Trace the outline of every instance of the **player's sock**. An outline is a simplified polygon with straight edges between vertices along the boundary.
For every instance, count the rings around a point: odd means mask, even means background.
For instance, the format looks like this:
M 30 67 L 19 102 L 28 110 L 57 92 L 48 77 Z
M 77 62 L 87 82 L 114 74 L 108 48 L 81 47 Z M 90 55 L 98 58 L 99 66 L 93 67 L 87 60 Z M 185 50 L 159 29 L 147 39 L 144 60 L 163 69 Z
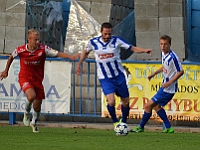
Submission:
M 130 107 L 128 106 L 129 107 L 124 107 L 122 104 L 121 108 L 122 112 L 122 122 L 126 123 L 127 119 L 127 118 L 129 114 Z
M 29 114 L 31 109 L 32 103 L 33 102 L 28 102 L 30 101 L 26 100 L 25 105 L 25 111 L 28 115 Z
M 113 106 L 109 106 L 111 105 L 107 104 L 107 108 L 111 117 L 113 121 L 114 122 L 118 122 L 118 120 L 116 116 L 115 107 Z
M 36 124 L 40 116 L 40 112 L 38 112 L 34 111 L 33 113 L 32 124 Z
M 144 128 L 145 125 L 150 118 L 152 114 L 152 112 L 150 113 L 144 112 L 142 119 L 139 125 L 141 128 Z
M 159 116 L 163 121 L 166 128 L 170 128 L 171 126 L 171 125 L 167 117 L 165 110 L 162 108 L 158 111 L 157 112 L 157 113 Z

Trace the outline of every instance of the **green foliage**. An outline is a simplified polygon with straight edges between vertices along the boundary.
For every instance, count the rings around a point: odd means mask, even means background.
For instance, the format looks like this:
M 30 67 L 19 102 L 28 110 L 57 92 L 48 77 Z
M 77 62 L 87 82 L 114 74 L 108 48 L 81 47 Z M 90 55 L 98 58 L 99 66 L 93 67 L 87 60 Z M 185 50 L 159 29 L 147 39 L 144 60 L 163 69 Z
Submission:
M 13 126 L 0 126 L 0 149 L 5 150 L 41 150 L 103 150 L 190 150 L 199 150 L 200 146 L 200 142 L 199 141 L 200 137 L 200 133 L 176 133 L 172 134 L 168 133 L 166 134 L 158 132 L 129 133 L 127 136 L 116 136 L 112 130 L 98 130 L 94 129 L 62 128 L 52 128 L 40 127 L 40 133 L 33 133 L 31 127 Z

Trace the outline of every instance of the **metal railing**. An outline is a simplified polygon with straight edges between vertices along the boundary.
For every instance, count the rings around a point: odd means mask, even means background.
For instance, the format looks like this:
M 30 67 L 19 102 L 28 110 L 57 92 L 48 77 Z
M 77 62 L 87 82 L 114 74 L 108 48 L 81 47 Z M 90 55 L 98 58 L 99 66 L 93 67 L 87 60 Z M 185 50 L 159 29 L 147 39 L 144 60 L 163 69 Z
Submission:
M 77 61 L 74 61 L 72 64 L 72 81 L 71 108 L 71 114 L 69 115 L 74 115 L 89 116 L 100 117 L 101 112 L 100 111 L 101 103 L 97 103 L 97 101 L 101 101 L 100 97 L 97 97 L 97 88 L 100 87 L 98 83 L 97 76 L 97 72 L 95 62 L 93 59 L 88 59 L 84 62 L 86 65 L 85 67 L 83 64 L 82 69 L 82 74 L 81 76 L 77 76 L 75 70 Z M 79 101 L 79 106 L 77 109 L 76 102 L 77 101 Z M 84 81 L 86 82 L 87 79 L 87 83 L 88 84 L 83 84 L 83 80 Z M 79 97 L 77 98 L 76 96 L 78 92 Z M 94 90 L 92 92 L 91 90 L 91 86 Z M 83 95 L 83 91 L 86 91 L 86 93 L 84 94 Z M 91 75 L 93 75 L 93 78 L 91 78 Z M 85 109 L 82 108 L 85 106 Z M 76 88 L 79 87 L 79 89 Z M 85 95 L 86 95 L 87 96 L 82 96 Z M 87 76 L 82 76 L 85 75 Z M 84 105 L 83 103 L 84 101 Z
M 87 59 L 82 66 L 83 72 L 81 76 L 76 75 L 76 65 L 78 61 L 79 60 L 75 60 L 73 61 L 68 59 L 52 58 L 47 58 L 47 61 L 67 61 L 72 63 L 71 80 L 71 96 L 70 109 L 70 113 L 68 114 L 64 114 L 46 113 L 42 113 L 42 115 L 53 116 L 80 116 L 97 117 L 101 117 L 101 100 L 100 96 L 97 97 L 97 95 L 101 95 L 98 91 L 99 90 L 100 92 L 100 88 L 99 83 L 97 79 L 97 74 L 96 67 L 94 59 Z M 9 109 L 7 112 L 3 111 L 0 111 L 0 114 L 8 114 L 9 116 L 9 124 L 15 124 L 16 122 L 16 114 L 23 114 L 23 112 L 9 112 Z M 8 59 L 8 56 L 0 56 L 0 59 Z
M 76 65 L 78 61 L 78 60 L 73 61 L 66 59 L 51 58 L 47 58 L 47 60 L 54 61 L 67 61 L 72 62 L 71 81 L 71 96 L 70 113 L 68 114 L 64 114 L 46 113 L 42 113 L 42 115 L 55 116 L 78 116 L 97 117 L 101 117 L 101 90 L 99 82 L 97 78 L 97 72 L 96 65 L 94 59 L 87 59 L 83 64 L 82 69 L 83 71 L 81 76 L 76 75 Z M 0 110 L 0 114 L 9 114 L 9 124 L 15 124 L 15 115 L 18 114 L 23 114 L 23 112 L 1 112 Z M 138 61 L 126 60 L 121 62 L 126 63 L 150 63 L 148 64 L 155 63 L 159 63 L 161 62 L 143 61 Z M 183 62 L 183 64 L 194 64 L 199 65 L 200 63 L 190 62 Z M 9 57 L 0 56 L 0 59 L 6 59 Z

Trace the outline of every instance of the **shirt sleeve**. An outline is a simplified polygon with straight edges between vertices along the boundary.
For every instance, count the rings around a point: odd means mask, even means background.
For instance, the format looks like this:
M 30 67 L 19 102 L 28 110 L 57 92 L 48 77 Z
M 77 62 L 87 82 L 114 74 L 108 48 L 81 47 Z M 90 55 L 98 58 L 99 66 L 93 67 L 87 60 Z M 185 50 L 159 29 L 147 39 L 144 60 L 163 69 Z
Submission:
M 52 57 L 56 57 L 58 53 L 59 52 L 53 49 L 48 46 L 45 45 L 45 51 L 47 56 Z
M 119 43 L 119 45 L 122 49 L 123 48 L 127 50 L 130 50 L 132 46 L 133 45 L 129 43 L 123 39 L 119 37 L 117 37 L 117 43 Z
M 178 72 L 182 71 L 183 70 L 182 65 L 179 58 L 174 51 L 170 51 L 170 56 L 172 57 L 168 60 L 172 60 L 173 64 L 173 65 Z
M 86 51 L 89 52 L 91 52 L 93 49 L 93 45 L 92 47 L 91 41 L 89 41 L 86 47 Z
M 174 59 L 174 64 L 177 71 L 179 72 L 183 70 L 182 65 L 178 56 L 174 57 L 173 61 Z
M 14 59 L 15 58 L 19 55 L 18 54 L 17 48 L 16 48 L 11 55 L 12 55 Z

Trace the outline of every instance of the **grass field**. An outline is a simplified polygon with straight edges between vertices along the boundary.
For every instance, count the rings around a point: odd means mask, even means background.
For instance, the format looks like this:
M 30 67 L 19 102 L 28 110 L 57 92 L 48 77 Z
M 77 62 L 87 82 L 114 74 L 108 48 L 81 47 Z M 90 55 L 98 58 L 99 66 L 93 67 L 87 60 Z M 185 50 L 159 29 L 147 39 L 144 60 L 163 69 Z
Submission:
M 0 126 L 0 150 L 62 150 L 200 150 L 200 133 L 183 133 L 165 134 L 158 132 L 151 132 L 135 133 L 131 132 L 126 136 L 116 136 L 112 130 L 81 129 L 61 128 L 52 128 L 40 127 L 40 133 L 33 133 L 31 127 L 13 126 Z

